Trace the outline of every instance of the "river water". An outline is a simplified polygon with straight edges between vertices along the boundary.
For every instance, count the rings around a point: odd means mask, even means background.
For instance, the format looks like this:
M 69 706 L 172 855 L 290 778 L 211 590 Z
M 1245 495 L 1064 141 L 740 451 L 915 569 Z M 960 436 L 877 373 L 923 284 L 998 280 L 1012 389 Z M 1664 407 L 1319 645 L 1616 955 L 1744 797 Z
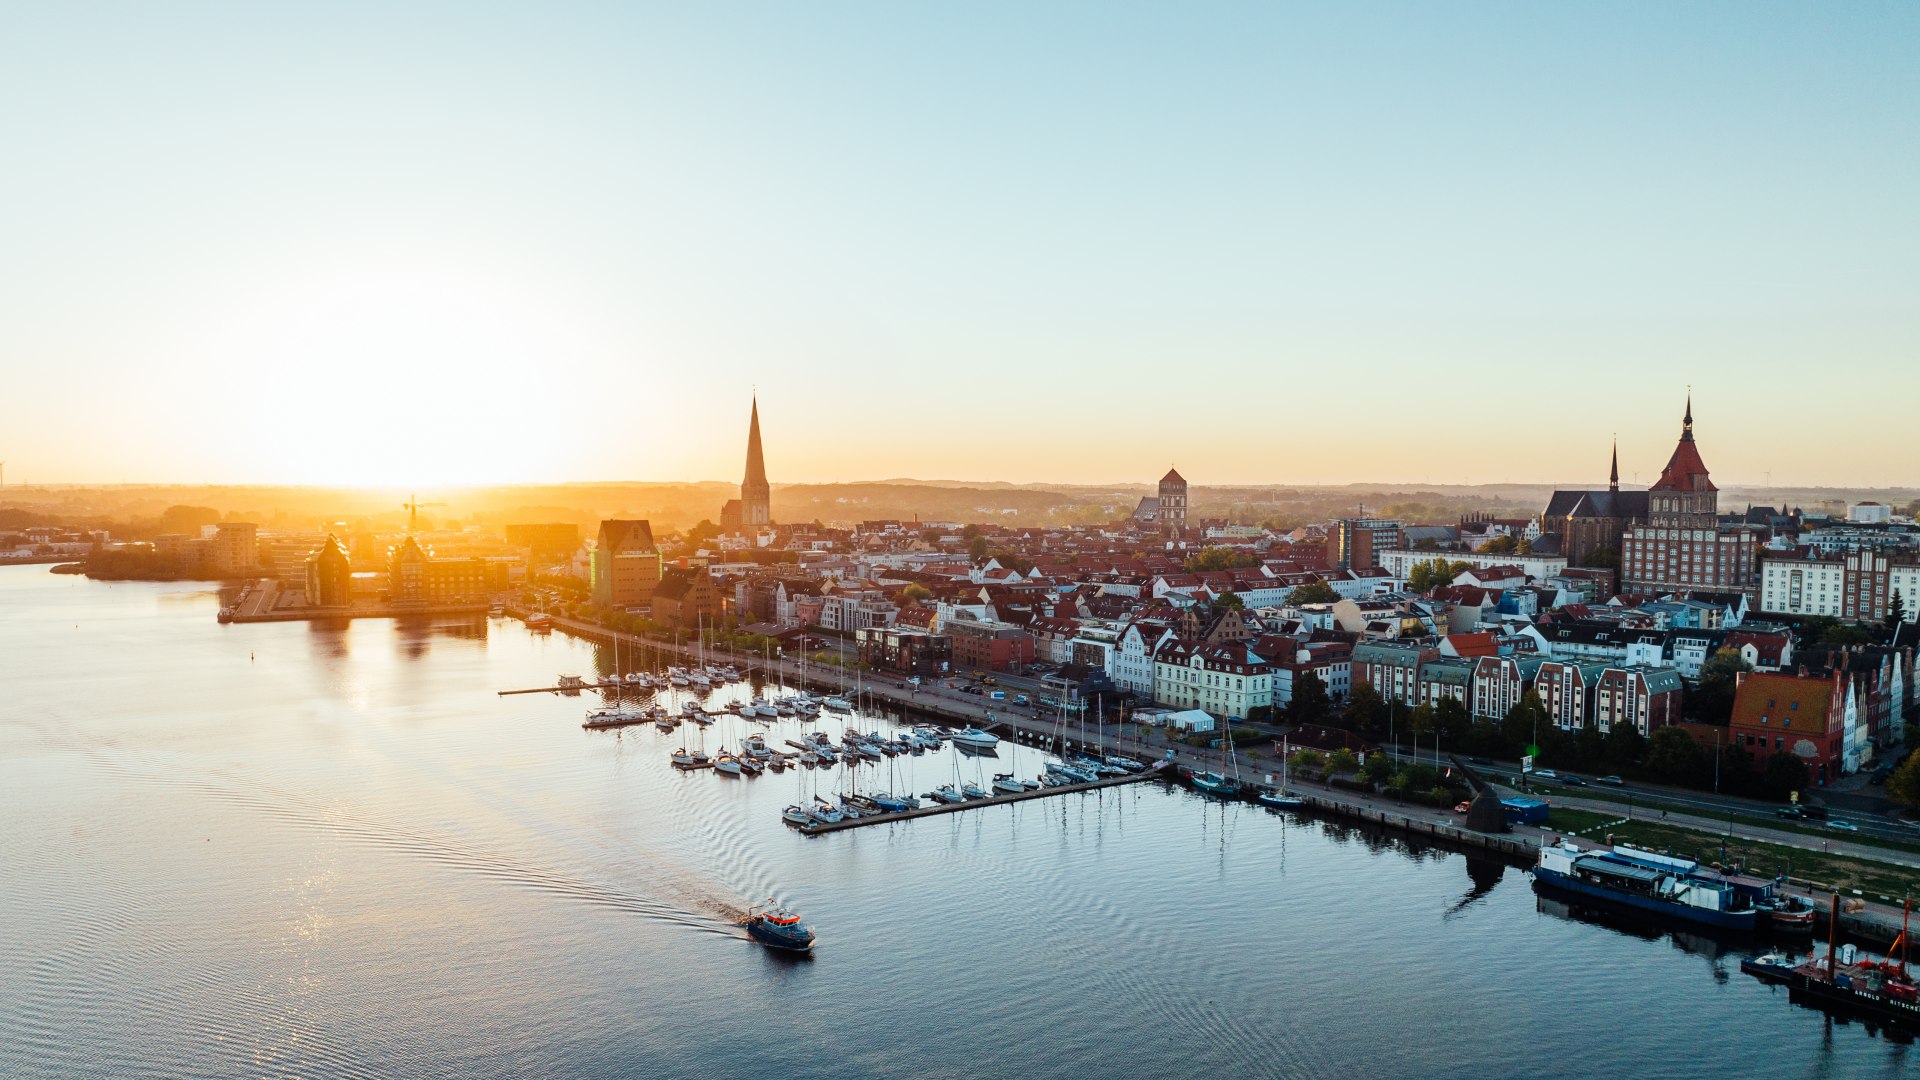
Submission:
M 942 751 L 854 775 L 798 770 L 746 780 L 674 772 L 665 759 L 689 735 L 581 730 L 593 697 L 495 694 L 613 668 L 603 648 L 498 622 L 217 625 L 215 590 L 194 584 L 99 583 L 20 566 L 0 574 L 0 1075 L 688 1076 L 972 1077 L 1905 1076 L 1909 1046 L 1806 1009 L 1737 972 L 1740 953 L 1704 939 L 1603 924 L 1536 901 L 1521 870 L 1327 822 L 1299 820 L 1143 783 L 817 837 L 795 835 L 777 816 L 789 801 L 858 784 L 919 793 L 952 780 L 1037 771 L 1039 757 L 1015 746 L 983 765 Z M 794 905 L 819 932 L 817 954 L 794 960 L 751 945 L 734 922 L 742 907 L 772 894 Z M 706 732 L 709 750 L 745 734 L 738 720 Z

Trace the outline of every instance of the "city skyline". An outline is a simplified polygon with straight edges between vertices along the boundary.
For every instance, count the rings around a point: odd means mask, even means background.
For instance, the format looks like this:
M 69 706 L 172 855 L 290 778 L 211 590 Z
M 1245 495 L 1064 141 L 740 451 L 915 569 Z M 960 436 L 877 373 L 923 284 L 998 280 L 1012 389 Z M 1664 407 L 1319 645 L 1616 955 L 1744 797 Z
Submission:
M 1920 14 L 1899 6 L 1809 12 L 1786 6 L 1463 13 L 1413 5 L 1354 12 L 1223 6 L 1212 19 L 1094 8 L 622 10 L 576 5 L 442 20 L 428 12 L 121 9 L 113 21 L 44 8 L 14 22 L 23 48 L 0 85 L 23 108 L 0 114 L 17 165 L 0 178 L 10 237 L 0 260 L 0 345 L 11 383 L 0 408 L 0 454 L 32 482 L 210 482 L 426 486 L 600 479 L 725 480 L 737 472 L 737 403 L 758 385 L 782 483 L 906 477 L 1090 484 L 1153 476 L 1173 458 L 1199 483 L 1572 483 L 1598 479 L 1617 433 L 1625 482 L 1650 483 L 1688 383 L 1729 482 L 1864 487 L 1912 483 L 1897 424 L 1860 407 L 1920 391 L 1920 259 L 1913 200 L 1920 80 L 1904 51 Z M 1115 437 L 1145 421 L 1164 438 Z

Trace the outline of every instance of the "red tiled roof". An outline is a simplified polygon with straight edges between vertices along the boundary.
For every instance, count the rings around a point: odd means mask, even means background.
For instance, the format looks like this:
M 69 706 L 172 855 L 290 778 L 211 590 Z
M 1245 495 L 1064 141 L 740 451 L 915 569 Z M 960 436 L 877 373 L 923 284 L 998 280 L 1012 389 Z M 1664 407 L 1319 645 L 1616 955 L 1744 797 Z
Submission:
M 1732 727 L 1826 733 L 1830 719 L 1828 713 L 1832 704 L 1835 685 L 1829 678 L 1804 678 L 1784 674 L 1752 673 L 1741 676 L 1731 717 Z

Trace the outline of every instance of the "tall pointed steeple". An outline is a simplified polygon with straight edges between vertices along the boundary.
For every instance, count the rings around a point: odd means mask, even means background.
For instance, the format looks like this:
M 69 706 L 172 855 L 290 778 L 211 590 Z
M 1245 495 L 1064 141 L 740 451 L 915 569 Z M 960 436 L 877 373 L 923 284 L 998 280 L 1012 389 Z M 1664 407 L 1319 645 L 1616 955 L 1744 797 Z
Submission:
M 744 526 L 770 525 L 770 486 L 767 479 L 763 456 L 762 441 L 758 417 L 756 392 L 753 399 L 748 438 L 745 475 L 741 485 L 741 521 Z
M 1610 473 L 1609 490 L 1617 493 L 1619 489 L 1619 477 L 1617 443 L 1617 435 L 1613 443 Z
M 1683 419 L 1683 428 L 1682 441 L 1687 442 L 1693 441 L 1692 425 L 1693 421 L 1691 410 L 1691 392 L 1689 387 L 1686 400 L 1686 407 Z

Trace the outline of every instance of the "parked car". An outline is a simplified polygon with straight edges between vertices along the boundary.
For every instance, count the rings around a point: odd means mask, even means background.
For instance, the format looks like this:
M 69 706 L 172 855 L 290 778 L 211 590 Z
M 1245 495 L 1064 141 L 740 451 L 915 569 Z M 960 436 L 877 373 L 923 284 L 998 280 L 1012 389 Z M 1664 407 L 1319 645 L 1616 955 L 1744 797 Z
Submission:
M 973 685 L 967 685 L 959 688 L 959 692 L 976 696 L 983 695 L 984 691 L 981 687 Z
M 1489 766 L 1494 763 L 1485 757 L 1477 756 L 1469 758 L 1471 764 L 1483 766 Z
M 1624 786 L 1624 780 L 1620 777 L 1616 775 L 1596 777 L 1596 782 L 1613 786 Z
M 1805 816 L 1812 819 L 1825 821 L 1828 817 L 1828 810 L 1823 806 L 1808 804 L 1802 804 L 1802 809 Z
M 1023 693 L 1021 694 L 1016 694 L 1013 699 L 1014 704 L 1024 706 L 1030 704 L 1030 699 L 1029 695 Z
M 1834 819 L 1827 822 L 1827 827 L 1836 830 L 1850 832 L 1858 832 L 1858 827 L 1850 822 L 1840 819 Z
M 1007 700 L 1007 695 L 1005 691 L 999 690 L 994 690 L 988 695 L 992 700 L 999 701 L 1003 701 Z
M 1470 808 L 1470 803 L 1466 802 L 1460 802 L 1454 808 L 1455 814 L 1465 814 L 1469 812 Z

